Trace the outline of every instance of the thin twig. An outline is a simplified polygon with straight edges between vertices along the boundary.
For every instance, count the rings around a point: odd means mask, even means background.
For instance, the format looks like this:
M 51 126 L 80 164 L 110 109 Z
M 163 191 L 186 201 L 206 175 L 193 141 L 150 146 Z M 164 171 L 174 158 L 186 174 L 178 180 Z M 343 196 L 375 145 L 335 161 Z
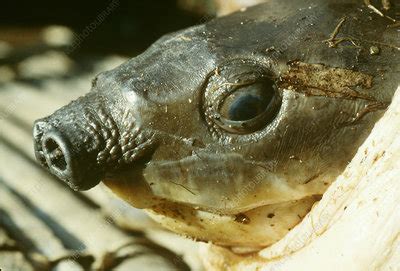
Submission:
M 384 14 L 378 9 L 373 5 L 371 4 L 370 0 L 364 0 L 365 5 L 375 13 L 382 17 L 386 18 L 394 22 L 396 22 L 396 20 L 391 17 Z M 389 10 L 390 8 L 390 1 L 388 0 L 382 0 L 383 7 L 385 10 Z
M 360 47 L 359 45 L 355 43 L 354 39 L 350 37 L 345 37 L 336 39 L 337 35 L 338 35 L 340 30 L 347 18 L 346 17 L 342 17 L 332 33 L 331 34 L 329 39 L 324 41 L 328 43 L 330 48 L 331 46 L 332 48 L 336 47 L 339 44 L 343 42 L 347 41 L 351 42 L 354 46 L 359 48 Z
M 364 0 L 365 5 L 375 13 L 381 16 L 382 17 L 384 17 L 384 14 L 378 9 L 370 3 L 370 0 Z
M 391 25 L 388 25 L 389 28 L 393 28 L 400 27 L 400 21 L 398 22 L 397 22 Z
M 330 40 L 334 40 L 338 34 L 340 30 L 340 29 L 345 21 L 346 21 L 346 19 L 348 18 L 345 17 L 341 18 L 338 24 L 335 28 L 333 32 L 332 32 L 330 36 Z
M 170 182 L 176 185 L 181 187 L 193 195 L 196 195 L 196 193 L 195 193 L 188 188 L 183 185 L 184 184 L 177 183 L 173 181 L 170 180 Z

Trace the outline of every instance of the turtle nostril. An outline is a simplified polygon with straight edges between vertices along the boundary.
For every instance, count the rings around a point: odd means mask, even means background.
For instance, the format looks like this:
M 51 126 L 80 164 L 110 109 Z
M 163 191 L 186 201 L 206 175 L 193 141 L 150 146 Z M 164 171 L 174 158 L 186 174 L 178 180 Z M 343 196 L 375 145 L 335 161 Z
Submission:
M 47 166 L 52 167 L 57 169 L 61 171 L 65 171 L 67 167 L 67 163 L 63 152 L 61 148 L 57 142 L 52 138 L 50 136 L 44 143 L 44 148 L 49 160 L 48 161 L 49 165 Z

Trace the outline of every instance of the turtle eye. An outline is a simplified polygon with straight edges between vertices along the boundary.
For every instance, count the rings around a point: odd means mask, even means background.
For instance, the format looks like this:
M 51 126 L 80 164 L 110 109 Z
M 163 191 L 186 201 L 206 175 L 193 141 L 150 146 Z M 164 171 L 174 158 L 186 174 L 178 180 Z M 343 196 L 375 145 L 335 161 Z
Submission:
M 252 133 L 266 126 L 272 122 L 280 108 L 281 104 L 281 97 L 272 75 L 261 65 L 252 61 L 244 60 L 235 60 L 225 64 L 216 72 L 209 77 L 204 94 L 204 103 L 203 107 L 205 116 L 207 123 L 213 127 L 220 128 L 214 131 L 222 130 L 234 134 L 247 134 Z
M 221 116 L 227 120 L 234 121 L 246 121 L 255 118 L 260 115 L 266 110 L 267 110 L 273 100 L 275 91 L 273 89 L 269 89 L 270 86 L 266 86 L 261 83 L 255 83 L 255 84 L 238 89 L 226 97 L 222 103 L 220 110 Z
M 274 118 L 279 108 L 280 102 L 280 96 L 273 81 L 266 78 L 260 78 L 263 80 L 256 81 L 244 86 L 239 87 L 228 93 L 224 98 L 220 100 L 218 111 L 220 117 L 215 121 L 219 126 L 229 132 L 243 134 L 253 132 L 270 123 Z

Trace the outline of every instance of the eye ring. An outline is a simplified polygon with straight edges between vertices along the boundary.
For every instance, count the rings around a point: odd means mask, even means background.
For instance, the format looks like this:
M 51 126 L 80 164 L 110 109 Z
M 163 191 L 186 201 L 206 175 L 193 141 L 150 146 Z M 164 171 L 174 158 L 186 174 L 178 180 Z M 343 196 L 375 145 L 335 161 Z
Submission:
M 273 121 L 280 107 L 282 98 L 273 78 L 264 67 L 253 62 L 241 60 L 219 69 L 219 72 L 210 76 L 205 92 L 205 101 L 204 105 L 205 115 L 208 123 L 219 129 L 232 134 L 249 134 L 261 129 Z

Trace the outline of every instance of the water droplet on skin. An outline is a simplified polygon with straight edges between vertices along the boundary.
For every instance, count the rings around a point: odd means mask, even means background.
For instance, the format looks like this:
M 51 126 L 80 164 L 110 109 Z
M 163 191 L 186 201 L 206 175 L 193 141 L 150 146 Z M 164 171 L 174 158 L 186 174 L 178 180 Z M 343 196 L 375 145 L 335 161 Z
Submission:
M 87 143 L 85 144 L 89 143 L 90 139 L 89 135 L 88 137 L 87 135 L 84 139 L 84 143 Z
M 240 213 L 235 216 L 235 221 L 243 224 L 249 224 L 251 222 L 249 217 L 242 213 Z
M 214 119 L 220 119 L 221 118 L 220 114 L 216 113 L 212 116 Z
M 183 141 L 187 144 L 193 146 L 194 142 L 194 139 L 192 138 L 182 138 Z
M 376 46 L 371 46 L 369 49 L 370 55 L 378 55 L 380 52 L 380 48 Z

